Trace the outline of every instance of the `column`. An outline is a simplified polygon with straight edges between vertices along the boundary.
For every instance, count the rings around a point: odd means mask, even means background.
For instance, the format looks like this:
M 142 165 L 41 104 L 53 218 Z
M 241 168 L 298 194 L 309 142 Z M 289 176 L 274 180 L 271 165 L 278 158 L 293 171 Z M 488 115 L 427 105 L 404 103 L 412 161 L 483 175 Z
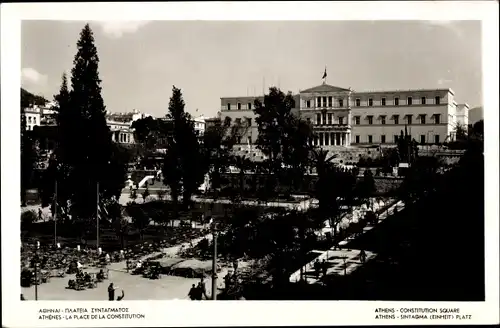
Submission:
M 337 144 L 337 135 L 336 133 L 332 133 L 333 141 L 333 145 L 336 146 Z

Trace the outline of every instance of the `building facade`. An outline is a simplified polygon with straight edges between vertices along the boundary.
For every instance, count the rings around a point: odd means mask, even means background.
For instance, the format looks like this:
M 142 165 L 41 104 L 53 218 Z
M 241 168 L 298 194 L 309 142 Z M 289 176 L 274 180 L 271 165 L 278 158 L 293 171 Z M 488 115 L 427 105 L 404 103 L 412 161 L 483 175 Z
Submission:
M 457 123 L 464 124 L 467 120 L 469 107 L 467 104 L 459 105 L 455 102 L 453 89 L 419 89 L 411 90 L 355 91 L 349 88 L 341 88 L 324 83 L 318 86 L 301 91 L 294 96 L 295 104 L 294 112 L 312 125 L 315 135 L 314 143 L 325 148 L 344 147 L 360 147 L 372 145 L 391 145 L 395 144 L 402 131 L 406 128 L 411 137 L 421 144 L 437 144 L 453 140 Z M 249 131 L 245 137 L 240 143 L 244 144 L 248 142 L 255 143 L 257 136 L 257 127 L 253 110 L 254 100 L 258 99 L 263 102 L 263 97 L 233 97 L 229 98 L 221 98 L 221 118 L 229 117 L 234 121 L 247 119 L 251 122 Z
M 53 102 L 48 102 L 45 106 L 41 106 L 35 105 L 31 106 L 24 109 L 24 113 L 26 120 L 26 130 L 32 131 L 35 126 L 54 125 L 56 124 L 55 118 L 56 114 L 56 111 L 52 109 L 56 104 Z

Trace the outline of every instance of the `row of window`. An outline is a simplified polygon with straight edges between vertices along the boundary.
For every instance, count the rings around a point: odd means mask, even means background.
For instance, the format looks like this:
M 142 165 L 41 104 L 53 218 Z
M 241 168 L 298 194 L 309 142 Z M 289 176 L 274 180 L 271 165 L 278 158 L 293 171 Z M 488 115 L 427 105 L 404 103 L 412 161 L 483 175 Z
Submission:
M 420 140 L 419 140 L 421 144 L 425 144 L 428 142 L 426 138 L 426 135 L 420 135 Z M 367 143 L 373 143 L 373 137 L 372 135 L 368 135 L 366 140 L 364 141 Z M 386 139 L 386 135 L 381 135 L 380 138 L 380 143 L 382 144 L 387 143 Z M 440 136 L 438 135 L 434 135 L 434 143 L 438 144 L 439 142 L 440 144 Z M 359 135 L 355 135 L 355 143 L 359 144 L 360 142 L 361 144 L 361 140 Z M 393 138 L 393 142 L 396 143 L 398 142 L 399 135 L 394 135 Z M 409 138 L 412 138 L 411 134 Z
M 414 103 L 414 98 L 412 97 L 407 97 L 406 101 L 406 105 L 410 106 L 415 104 Z M 399 97 L 394 97 L 392 105 L 397 106 L 399 106 L 401 102 Z M 420 100 L 420 105 L 425 105 L 429 103 L 426 97 L 421 97 Z M 441 104 L 441 100 L 440 96 L 436 96 L 434 99 L 434 103 L 435 105 L 439 105 Z M 382 106 L 386 106 L 387 104 L 387 100 L 384 96 L 380 101 L 380 105 Z M 369 98 L 368 101 L 368 105 L 369 107 L 374 106 L 374 102 L 373 98 Z M 361 107 L 361 101 L 358 97 L 355 101 L 356 108 L 357 107 Z
M 413 115 L 409 114 L 408 114 L 404 116 L 405 121 L 404 123 L 409 125 L 413 124 Z M 441 122 L 440 118 L 440 114 L 433 114 L 432 116 L 433 120 L 433 124 L 440 124 Z M 419 119 L 421 125 L 422 124 L 427 124 L 426 115 L 427 114 L 420 114 L 417 118 Z M 399 115 L 392 115 L 391 119 L 392 119 L 394 123 L 392 124 L 400 124 Z M 386 115 L 380 115 L 379 117 L 381 126 L 386 124 Z M 356 125 L 360 125 L 361 123 L 361 116 L 354 116 L 354 124 Z M 371 125 L 373 124 L 373 115 L 368 115 L 367 118 L 368 124 Z
M 236 106 L 237 110 L 241 110 L 242 109 L 242 105 L 243 104 L 239 103 L 238 102 Z M 248 103 L 246 109 L 248 110 L 252 110 L 252 103 Z M 231 110 L 231 104 L 228 103 L 226 106 L 227 110 Z
M 37 124 L 37 120 L 36 117 L 34 117 L 28 116 L 28 123 L 31 124 Z
M 333 97 L 317 97 L 316 102 L 316 107 L 324 108 L 325 107 L 333 107 Z M 378 104 L 381 106 L 388 106 L 387 98 L 383 97 Z M 393 100 L 392 105 L 396 106 L 400 106 L 400 98 L 396 96 Z M 410 106 L 414 104 L 413 97 L 407 97 L 406 101 L 406 105 Z M 420 105 L 425 105 L 429 103 L 426 97 L 420 97 Z M 338 99 L 336 104 L 338 108 L 342 108 L 344 104 L 344 99 Z M 434 105 L 441 105 L 441 99 L 439 95 L 434 98 Z M 355 107 L 361 107 L 361 98 L 356 98 L 355 101 Z M 374 98 L 369 98 L 367 103 L 369 107 L 374 106 Z M 311 108 L 311 100 L 306 100 L 306 108 Z
M 331 113 L 316 113 L 316 125 L 330 125 L 335 124 L 335 116 Z M 413 115 L 409 114 L 404 116 L 405 124 L 413 125 Z M 427 124 L 426 114 L 421 114 L 417 116 L 421 124 Z M 384 125 L 387 123 L 387 119 L 386 115 L 379 115 L 380 125 Z M 440 124 L 440 114 L 432 115 L 434 125 L 435 124 Z M 354 116 L 354 125 L 361 125 L 361 116 Z M 399 115 L 393 115 L 391 119 L 394 121 L 394 124 L 400 124 Z M 369 125 L 373 125 L 373 115 L 367 115 L 367 121 Z M 339 125 L 344 125 L 344 121 L 345 117 L 339 116 L 337 119 Z M 310 124 L 310 117 L 306 119 Z

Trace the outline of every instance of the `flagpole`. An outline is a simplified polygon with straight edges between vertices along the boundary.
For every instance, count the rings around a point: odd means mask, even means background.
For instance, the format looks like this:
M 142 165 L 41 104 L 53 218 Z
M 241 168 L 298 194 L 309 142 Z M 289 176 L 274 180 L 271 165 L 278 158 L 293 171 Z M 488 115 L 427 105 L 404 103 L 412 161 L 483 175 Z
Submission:
M 96 241 L 97 251 L 99 248 L 99 182 L 97 182 L 97 199 L 96 216 L 96 222 L 97 228 Z
M 54 241 L 55 245 L 54 245 L 57 249 L 57 200 L 57 179 L 55 182 L 55 188 L 54 207 L 54 211 L 53 215 L 54 223 Z

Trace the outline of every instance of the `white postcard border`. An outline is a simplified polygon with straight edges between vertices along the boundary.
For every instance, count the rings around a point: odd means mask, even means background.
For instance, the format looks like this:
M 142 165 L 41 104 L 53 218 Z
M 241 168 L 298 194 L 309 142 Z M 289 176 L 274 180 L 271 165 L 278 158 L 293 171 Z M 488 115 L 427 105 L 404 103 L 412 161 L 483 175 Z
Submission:
M 494 324 L 499 322 L 499 281 L 498 261 L 499 257 L 498 164 L 498 57 L 498 6 L 497 2 L 377 2 L 319 3 L 315 2 L 219 3 L 164 3 L 144 4 L 134 3 L 42 4 L 38 3 L 2 4 L 1 19 L 1 80 L 2 136 L 1 140 L 2 162 L 2 319 L 4 327 L 82 327 L 105 326 L 113 327 L 138 326 L 200 326 L 217 325 L 221 326 L 250 325 L 313 325 L 464 324 Z M 187 20 L 192 19 L 221 20 L 423 20 L 483 20 L 483 80 L 485 131 L 486 194 L 485 198 L 486 228 L 486 302 L 469 303 L 433 302 L 331 302 L 325 301 L 311 302 L 264 302 L 258 301 L 238 302 L 124 301 L 120 305 L 129 309 L 129 313 L 144 314 L 146 319 L 62 321 L 44 321 L 36 319 L 41 308 L 85 308 L 109 306 L 109 302 L 20 302 L 19 297 L 19 175 L 19 117 L 18 113 L 20 77 L 20 19 L 78 20 Z M 435 308 L 459 308 L 462 314 L 472 314 L 472 321 L 374 320 L 377 307 L 412 308 L 418 307 Z

